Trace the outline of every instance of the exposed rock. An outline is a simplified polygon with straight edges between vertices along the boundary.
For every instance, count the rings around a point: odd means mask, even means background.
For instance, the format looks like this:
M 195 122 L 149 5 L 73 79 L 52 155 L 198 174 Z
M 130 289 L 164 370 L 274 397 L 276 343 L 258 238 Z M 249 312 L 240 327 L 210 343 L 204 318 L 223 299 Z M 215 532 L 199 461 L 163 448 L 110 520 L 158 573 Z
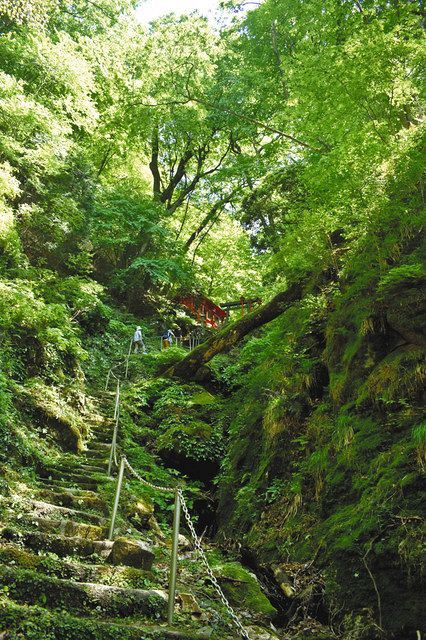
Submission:
M 245 569 L 239 563 L 226 563 L 215 567 L 214 572 L 226 596 L 232 605 L 242 608 L 246 608 L 254 615 L 258 614 L 263 616 L 272 617 L 276 616 L 277 611 L 270 602 L 261 589 L 256 576 Z
M 286 597 L 291 598 L 295 595 L 295 590 L 290 578 L 288 574 L 281 565 L 274 569 L 274 574 L 277 581 L 281 589 L 286 596 Z
M 192 545 L 190 541 L 184 535 L 180 534 L 179 535 L 178 544 L 181 550 L 187 550 L 192 549 Z
M 320 622 L 308 616 L 297 624 L 288 628 L 288 634 L 285 635 L 285 640 L 310 640 L 308 639 L 317 640 L 335 640 L 336 636 L 330 629 L 324 626 Z M 373 636 L 366 636 L 362 636 L 373 640 Z
M 195 598 L 192 594 L 188 593 L 179 593 L 177 597 L 180 604 L 181 611 L 187 613 L 201 615 L 202 611 L 199 606 Z
M 150 529 L 155 533 L 156 537 L 160 539 L 162 541 L 164 541 L 166 537 L 162 530 L 161 529 L 157 521 L 154 516 L 151 516 L 148 523 Z
M 154 513 L 154 507 L 151 501 L 147 499 L 138 498 L 133 500 L 128 503 L 126 511 L 129 519 L 136 528 L 141 529 L 146 528 L 150 526 L 150 521 Z
M 108 559 L 113 565 L 125 565 L 143 569 L 151 569 L 154 559 L 154 554 L 148 544 L 142 541 L 131 540 L 124 538 L 118 538 L 114 543 Z
M 46 431 L 46 435 L 54 435 L 59 444 L 68 451 L 79 452 L 83 450 L 83 441 L 82 437 L 85 431 L 84 423 L 79 413 L 69 404 L 68 404 L 58 392 L 56 388 L 46 385 L 39 380 L 35 380 L 28 386 L 17 386 L 17 400 L 25 406 L 25 410 L 34 415 L 37 421 L 44 425 Z
M 277 635 L 271 630 L 259 627 L 260 626 L 251 626 L 249 627 L 245 627 L 248 632 L 249 636 L 251 640 L 280 640 L 279 636 Z

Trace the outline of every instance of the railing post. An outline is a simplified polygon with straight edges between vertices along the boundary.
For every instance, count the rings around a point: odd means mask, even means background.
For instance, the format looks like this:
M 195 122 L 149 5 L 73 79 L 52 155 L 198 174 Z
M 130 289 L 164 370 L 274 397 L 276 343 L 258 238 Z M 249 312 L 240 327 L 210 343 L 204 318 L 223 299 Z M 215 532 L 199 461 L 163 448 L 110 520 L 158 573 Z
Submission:
M 125 459 L 122 455 L 120 462 L 119 472 L 118 473 L 116 490 L 110 526 L 108 539 L 113 540 L 114 529 L 115 521 L 118 509 L 119 502 L 122 485 L 124 473 L 125 465 Z
M 179 489 L 176 489 L 175 496 L 173 527 L 173 533 L 172 552 L 170 568 L 169 589 L 168 612 L 168 624 L 172 625 L 175 603 L 176 581 L 177 577 L 178 555 L 179 530 L 180 528 L 180 512 L 181 506 Z
M 110 451 L 109 463 L 108 468 L 108 476 L 111 476 L 111 474 L 113 462 L 115 459 L 115 464 L 117 464 L 116 457 L 116 450 L 117 436 L 119 420 L 119 409 L 118 407 L 116 419 L 114 427 L 113 436 Z
M 121 380 L 117 379 L 116 394 L 115 402 L 114 415 L 114 419 L 118 418 L 117 417 L 120 399 L 120 381 Z

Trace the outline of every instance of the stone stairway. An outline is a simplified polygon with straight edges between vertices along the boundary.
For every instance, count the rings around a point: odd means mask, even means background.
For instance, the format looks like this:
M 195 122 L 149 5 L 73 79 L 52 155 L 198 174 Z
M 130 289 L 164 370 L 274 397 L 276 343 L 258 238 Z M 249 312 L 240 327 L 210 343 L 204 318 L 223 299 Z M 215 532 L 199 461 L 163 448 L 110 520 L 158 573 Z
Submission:
M 134 555 L 112 554 L 113 542 L 107 540 L 109 505 L 103 497 L 105 486 L 112 495 L 111 481 L 106 476 L 113 422 L 104 420 L 90 425 L 86 452 L 80 455 L 65 454 L 54 464 L 42 469 L 36 486 L 1 498 L 3 515 L 0 532 L 0 639 L 5 640 L 25 639 L 34 640 L 132 640 L 156 639 L 197 640 L 214 637 L 209 629 L 197 630 L 183 622 L 183 628 L 167 627 L 164 621 L 167 601 L 167 571 L 164 557 L 168 551 L 164 541 L 153 530 L 141 533 L 122 520 L 117 533 L 127 537 L 130 548 L 140 545 L 141 555 L 137 565 Z M 157 557 L 163 560 L 151 567 L 152 560 Z

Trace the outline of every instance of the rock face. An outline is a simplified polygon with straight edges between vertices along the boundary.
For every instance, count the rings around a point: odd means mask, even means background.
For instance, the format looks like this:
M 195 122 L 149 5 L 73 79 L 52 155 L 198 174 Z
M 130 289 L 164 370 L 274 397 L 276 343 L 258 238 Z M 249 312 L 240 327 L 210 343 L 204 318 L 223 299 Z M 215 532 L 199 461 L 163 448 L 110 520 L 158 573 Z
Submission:
M 147 570 L 151 569 L 154 559 L 154 554 L 148 544 L 142 541 L 129 540 L 125 538 L 118 538 L 114 543 L 108 559 L 113 565 L 124 565 Z

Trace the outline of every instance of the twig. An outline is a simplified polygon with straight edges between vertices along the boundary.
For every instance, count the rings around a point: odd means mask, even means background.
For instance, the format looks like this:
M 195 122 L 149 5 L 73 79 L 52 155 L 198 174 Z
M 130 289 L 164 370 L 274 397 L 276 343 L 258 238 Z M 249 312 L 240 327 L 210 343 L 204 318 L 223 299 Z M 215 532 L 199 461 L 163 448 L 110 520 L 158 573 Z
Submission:
M 362 558 L 363 563 L 373 584 L 374 589 L 377 597 L 377 601 L 379 618 L 379 627 L 380 631 L 383 631 L 382 624 L 382 617 L 381 598 L 380 593 L 378 589 L 376 581 L 367 563 L 366 558 L 372 549 L 373 544 L 376 538 L 373 538 L 370 542 L 369 547 Z

